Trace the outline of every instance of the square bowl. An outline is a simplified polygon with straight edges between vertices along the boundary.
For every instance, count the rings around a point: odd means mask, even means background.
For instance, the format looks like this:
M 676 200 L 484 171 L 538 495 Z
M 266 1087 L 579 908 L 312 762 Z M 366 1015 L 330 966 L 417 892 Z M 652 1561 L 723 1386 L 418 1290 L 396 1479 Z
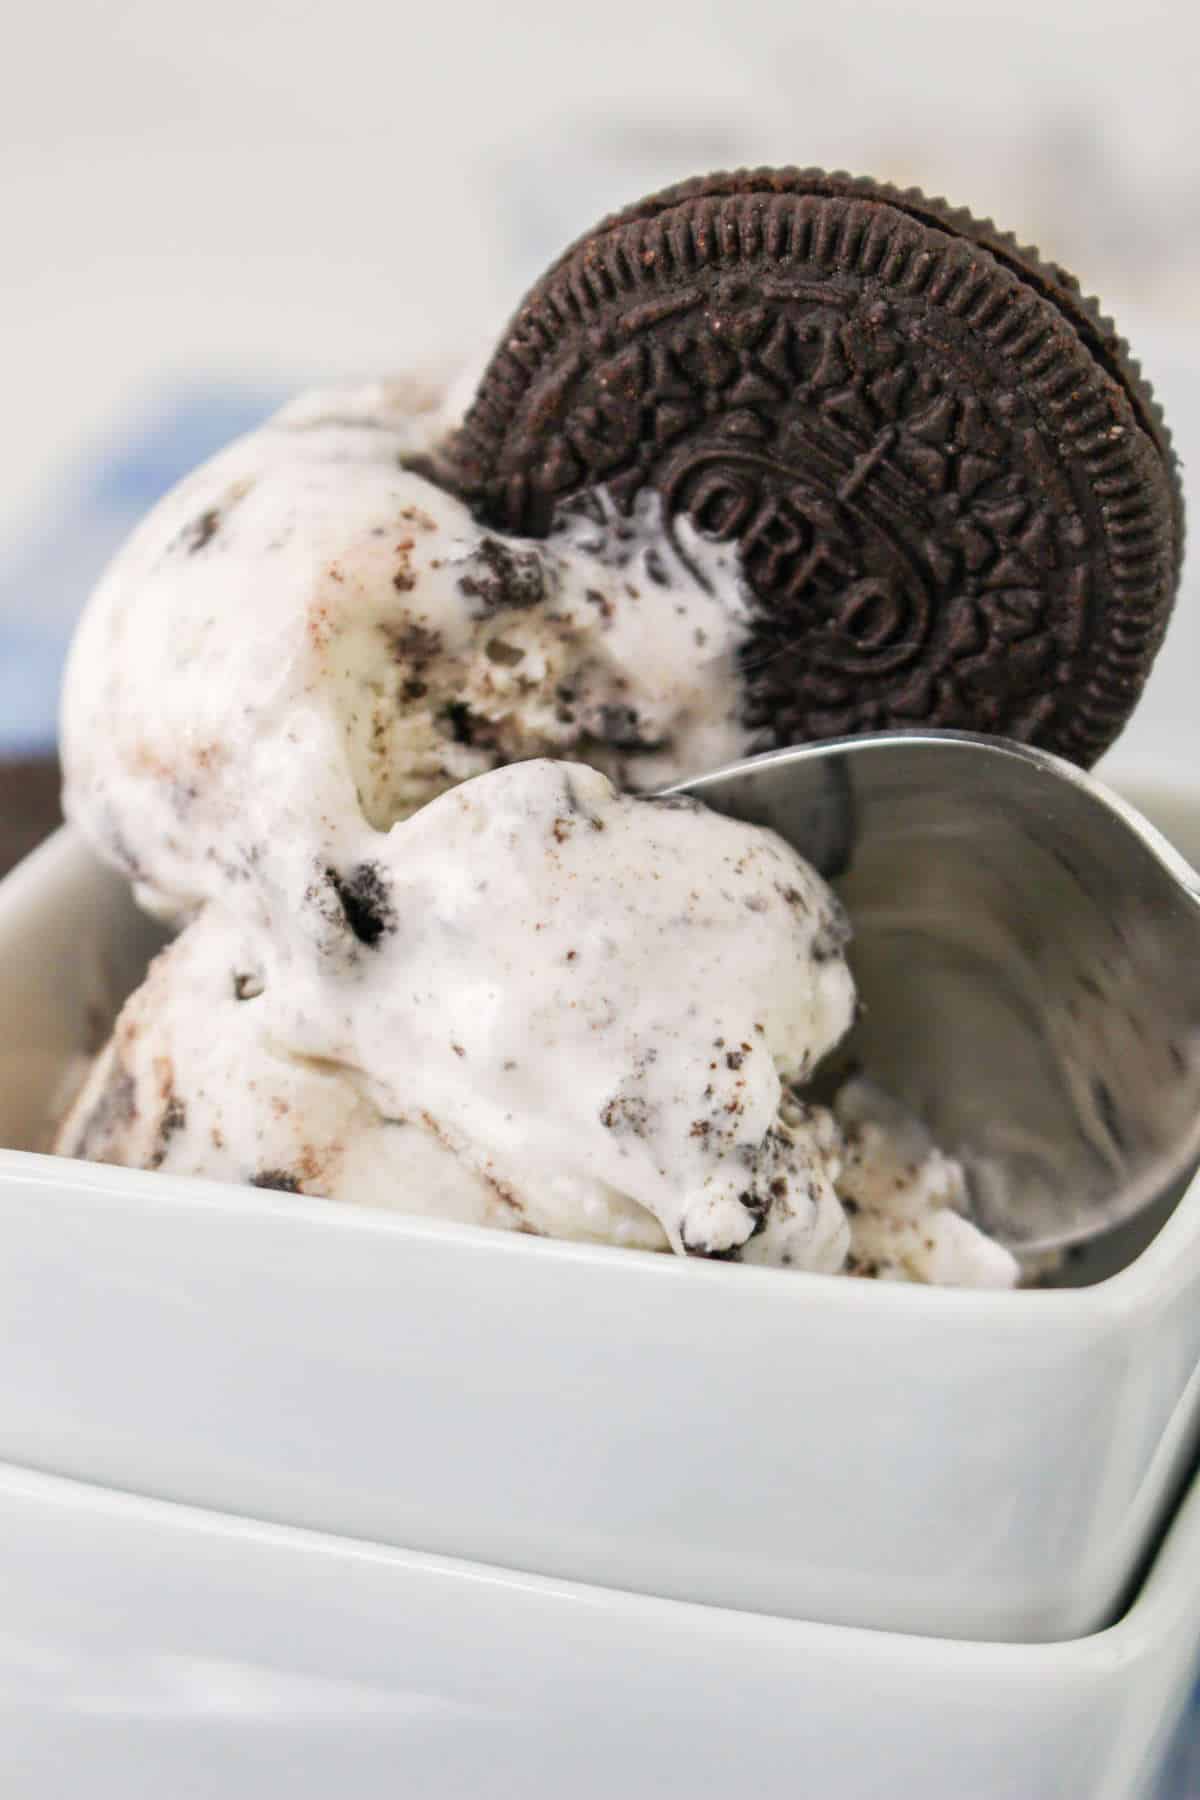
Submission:
M 1090 1287 L 1009 1293 L 963 1292 L 861 1282 L 534 1239 L 259 1190 L 53 1159 L 20 1147 L 0 1152 L 0 1335 L 7 1378 L 0 1388 L 0 1459 L 164 1499 L 520 1570 L 720 1607 L 948 1637 L 1035 1642 L 1081 1637 L 1115 1617 L 1178 1491 L 1200 1423 L 1200 1182 L 1174 1210 L 1097 1251 Z M 119 882 L 63 831 L 0 886 L 0 1143 L 29 1146 L 61 1075 L 139 973 L 151 939 Z
M 171 1800 L 324 1800 L 350 1786 L 357 1800 L 520 1796 L 522 1800 L 612 1800 L 612 1795 L 877 1800 L 884 1794 L 932 1800 L 1150 1800 L 1189 1685 L 1200 1628 L 1200 1490 L 1192 1490 L 1128 1615 L 1104 1633 L 1056 1645 L 976 1644 L 807 1623 L 590 1587 L 200 1511 L 0 1466 L 0 1587 L 5 1595 L 0 1720 L 10 1790 L 26 1799 Z

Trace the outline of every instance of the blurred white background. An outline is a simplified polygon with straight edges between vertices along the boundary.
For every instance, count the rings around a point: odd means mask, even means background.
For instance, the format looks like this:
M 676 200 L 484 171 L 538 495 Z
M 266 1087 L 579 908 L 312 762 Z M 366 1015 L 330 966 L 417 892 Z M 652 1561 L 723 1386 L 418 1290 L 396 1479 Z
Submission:
M 493 331 L 546 258 L 608 207 L 704 167 L 763 161 L 814 162 L 916 183 L 987 214 L 1066 263 L 1105 298 L 1157 377 L 1184 452 L 1200 437 L 1200 398 L 1189 341 L 1200 292 L 1200 9 L 1190 0 L 905 0 L 734 0 L 602 0 L 589 7 L 539 0 L 477 6 L 352 0 L 317 7 L 284 0 L 41 0 L 9 35 L 0 75 L 0 278 L 5 425 L 0 441 L 0 554 L 51 518 L 63 471 L 187 383 L 249 383 L 269 396 L 311 379 L 394 367 Z
M 352 0 L 317 7 L 284 0 L 40 0 L 9 36 L 0 78 L 0 244 L 5 408 L 0 523 L 31 494 L 58 452 L 165 375 L 208 368 L 294 378 L 397 363 L 442 341 L 489 329 L 563 237 L 648 185 L 738 160 L 815 162 L 914 181 L 987 213 L 1066 262 L 1117 307 L 1191 321 L 1200 284 L 1200 11 L 1193 0 L 963 0 L 812 4 L 802 0 L 600 0 L 589 7 L 539 0 L 480 6 Z

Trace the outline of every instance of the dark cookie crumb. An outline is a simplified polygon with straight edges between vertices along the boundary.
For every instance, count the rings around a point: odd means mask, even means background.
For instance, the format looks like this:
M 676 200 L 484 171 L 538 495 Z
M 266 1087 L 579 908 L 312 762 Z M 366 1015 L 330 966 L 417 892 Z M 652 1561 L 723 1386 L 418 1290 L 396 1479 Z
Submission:
M 279 1169 L 268 1169 L 257 1173 L 251 1178 L 250 1185 L 258 1188 L 294 1194 L 302 1192 L 299 1180 L 289 1172 Z
M 819 927 L 813 939 L 811 953 L 813 961 L 819 964 L 828 962 L 842 955 L 853 936 L 851 923 L 844 907 L 835 899 L 834 908 L 828 920 Z
M 516 551 L 490 535 L 482 539 L 471 560 L 472 572 L 459 578 L 459 591 L 466 597 L 477 601 L 482 615 L 533 608 L 545 598 L 545 579 L 541 554 L 536 550 Z
M 326 879 L 336 893 L 349 928 L 358 941 L 369 947 L 375 947 L 382 937 L 396 928 L 396 917 L 386 882 L 378 864 L 363 863 L 345 877 L 331 867 L 325 871 Z
M 415 671 L 419 671 L 441 654 L 443 646 L 442 634 L 408 618 L 402 623 L 381 623 L 379 629 L 387 642 L 393 659 L 397 662 L 411 665 Z
M 617 1094 L 600 1110 L 601 1123 L 607 1128 L 619 1133 L 644 1134 L 649 1123 L 649 1109 L 645 1100 L 639 1096 L 628 1094 Z
M 785 887 L 777 884 L 777 890 L 785 903 L 794 909 L 803 912 L 807 911 L 807 904 L 804 896 L 800 890 L 793 886 Z
M 497 744 L 497 728 L 494 723 L 471 709 L 464 701 L 452 701 L 445 706 L 440 716 L 448 724 L 453 741 L 468 747 L 495 749 Z
M 681 1241 L 688 1256 L 719 1262 L 731 1262 L 739 1260 L 743 1246 L 732 1246 L 720 1249 L 688 1239 L 686 1228 L 681 1231 Z
M 660 752 L 668 749 L 672 746 L 668 738 L 647 736 L 643 733 L 637 709 L 627 704 L 610 704 L 601 705 L 590 724 L 593 734 L 612 749 L 628 754 Z
M 764 1228 L 768 1209 L 768 1201 L 754 1189 L 743 1190 L 738 1197 L 741 1204 L 753 1217 L 755 1222 L 751 1236 L 756 1235 Z
M 205 549 L 219 531 L 222 519 L 219 509 L 211 507 L 184 528 L 177 541 L 180 547 L 189 555 L 194 555 Z
M 261 975 L 254 973 L 244 973 L 234 972 L 232 979 L 233 993 L 237 1001 L 248 1001 L 260 996 L 264 990 L 264 983 Z
M 671 579 L 661 554 L 656 546 L 651 545 L 647 550 L 644 557 L 644 566 L 648 577 L 654 585 L 667 589 L 671 587 Z
M 151 1170 L 159 1169 L 164 1161 L 172 1138 L 186 1126 L 186 1106 L 180 1097 L 172 1092 L 167 1098 L 159 1121 L 154 1148 L 147 1166 Z

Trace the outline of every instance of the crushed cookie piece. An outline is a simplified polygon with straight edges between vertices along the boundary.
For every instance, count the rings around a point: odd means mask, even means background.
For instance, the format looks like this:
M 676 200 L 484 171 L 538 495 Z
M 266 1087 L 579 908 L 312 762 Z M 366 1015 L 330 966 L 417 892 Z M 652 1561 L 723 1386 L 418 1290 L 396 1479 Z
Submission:
M 376 946 L 383 936 L 396 929 L 396 918 L 385 876 L 379 865 L 364 862 L 346 877 L 331 867 L 325 870 L 325 878 L 336 894 L 349 928 L 358 941 L 369 947 Z
M 518 551 L 494 537 L 484 536 L 469 563 L 471 572 L 459 577 L 458 588 L 463 595 L 478 602 L 479 610 L 483 615 L 506 611 L 529 609 L 540 604 L 545 597 L 545 575 L 542 555 L 538 550 Z

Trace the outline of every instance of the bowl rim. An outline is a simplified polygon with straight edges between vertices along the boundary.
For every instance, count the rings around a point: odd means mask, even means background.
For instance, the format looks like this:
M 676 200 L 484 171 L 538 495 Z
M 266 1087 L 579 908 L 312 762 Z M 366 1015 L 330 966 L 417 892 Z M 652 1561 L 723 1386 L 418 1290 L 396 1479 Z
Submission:
M 283 1195 L 210 1179 L 82 1162 L 45 1153 L 0 1149 L 0 1213 L 7 1192 L 34 1187 L 58 1194 L 86 1195 L 93 1206 L 153 1205 L 161 1212 L 201 1210 L 298 1230 L 334 1231 L 375 1244 L 457 1246 L 462 1256 L 536 1258 L 541 1266 L 593 1269 L 611 1281 L 615 1270 L 626 1269 L 626 1282 L 653 1281 L 663 1295 L 704 1280 L 724 1292 L 754 1296 L 764 1309 L 785 1304 L 855 1315 L 855 1308 L 890 1309 L 890 1316 L 909 1320 L 926 1315 L 942 1329 L 958 1316 L 985 1321 L 992 1330 L 1011 1318 L 1011 1331 L 1040 1330 L 1137 1323 L 1144 1313 L 1154 1313 L 1183 1284 L 1174 1265 L 1175 1248 L 1163 1238 L 1200 1239 L 1200 1180 L 1194 1182 L 1156 1239 L 1124 1269 L 1087 1287 L 990 1290 L 834 1279 L 818 1273 L 687 1259 L 630 1247 L 547 1238 L 305 1195 Z
M 88 1482 L 19 1464 L 0 1461 L 0 1525 L 7 1502 L 32 1503 L 43 1510 L 72 1505 L 146 1528 L 148 1538 L 162 1524 L 216 1537 L 252 1556 L 257 1549 L 283 1548 L 312 1557 L 343 1557 L 429 1579 L 488 1586 L 512 1596 L 557 1601 L 622 1620 L 630 1628 L 674 1625 L 682 1631 L 732 1636 L 742 1646 L 752 1637 L 774 1651 L 818 1650 L 838 1644 L 858 1659 L 934 1670 L 949 1663 L 978 1675 L 1092 1678 L 1125 1670 L 1143 1658 L 1158 1656 L 1167 1641 L 1194 1637 L 1200 1625 L 1200 1469 L 1193 1473 L 1127 1606 L 1114 1623 L 1084 1636 L 1045 1642 L 1017 1642 L 947 1637 L 802 1619 L 652 1594 L 404 1547 Z
M 1200 1174 L 1192 1182 L 1154 1238 L 1124 1268 L 1085 1287 L 994 1290 L 832 1278 L 823 1274 L 676 1257 L 660 1252 L 542 1237 L 368 1207 L 307 1195 L 287 1195 L 207 1178 L 138 1170 L 0 1146 L 0 1209 L 7 1189 L 35 1187 L 86 1193 L 99 1207 L 136 1197 L 164 1208 L 195 1208 L 363 1234 L 368 1241 L 458 1243 L 464 1254 L 528 1257 L 605 1270 L 612 1259 L 633 1278 L 660 1283 L 727 1283 L 771 1306 L 771 1296 L 794 1295 L 794 1304 L 849 1312 L 860 1306 L 894 1309 L 894 1316 L 911 1319 L 927 1312 L 942 1328 L 960 1314 L 995 1326 L 1011 1318 L 1013 1331 L 1049 1328 L 1136 1323 L 1171 1303 L 1200 1274 Z M 0 880 L 0 940 L 9 917 L 33 903 L 45 909 L 47 889 L 65 885 L 87 866 L 126 886 L 68 823 L 59 827 Z M 1134 808 L 1138 829 L 1157 837 L 1173 862 L 1179 855 Z

